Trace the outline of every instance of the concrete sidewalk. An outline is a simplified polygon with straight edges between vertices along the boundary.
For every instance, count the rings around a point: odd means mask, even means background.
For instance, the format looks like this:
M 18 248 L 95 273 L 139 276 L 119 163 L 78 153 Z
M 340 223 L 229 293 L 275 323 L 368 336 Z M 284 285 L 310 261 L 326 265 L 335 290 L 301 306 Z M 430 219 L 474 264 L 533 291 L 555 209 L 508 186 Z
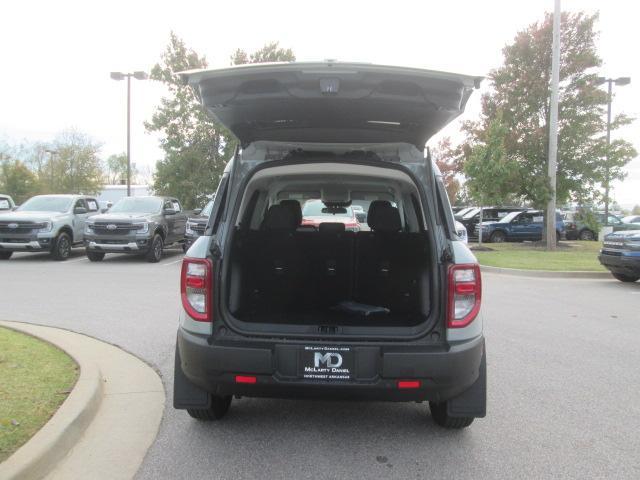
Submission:
M 60 329 L 16 322 L 0 321 L 0 325 L 32 335 L 54 344 L 70 355 L 80 366 L 80 377 L 72 392 L 48 423 L 21 448 L 0 465 L 0 479 L 61 479 L 80 478 L 103 479 L 129 479 L 134 476 L 156 436 L 164 411 L 165 394 L 160 377 L 149 365 L 118 348 L 87 336 Z

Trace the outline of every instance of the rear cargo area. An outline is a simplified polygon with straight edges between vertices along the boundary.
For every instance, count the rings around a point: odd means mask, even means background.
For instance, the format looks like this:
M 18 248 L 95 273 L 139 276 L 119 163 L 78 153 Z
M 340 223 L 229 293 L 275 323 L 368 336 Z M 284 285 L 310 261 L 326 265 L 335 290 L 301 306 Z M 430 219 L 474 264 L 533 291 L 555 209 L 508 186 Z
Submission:
M 300 227 L 300 207 L 286 201 L 270 206 L 259 229 L 236 232 L 232 253 L 230 311 L 238 320 L 258 323 L 333 326 L 414 326 L 424 322 L 429 311 L 429 257 L 427 235 L 423 232 L 408 232 L 403 226 L 399 209 L 387 200 L 372 201 L 368 211 L 368 221 L 359 232 L 345 231 L 344 224 L 336 222 L 322 222 L 317 229 Z

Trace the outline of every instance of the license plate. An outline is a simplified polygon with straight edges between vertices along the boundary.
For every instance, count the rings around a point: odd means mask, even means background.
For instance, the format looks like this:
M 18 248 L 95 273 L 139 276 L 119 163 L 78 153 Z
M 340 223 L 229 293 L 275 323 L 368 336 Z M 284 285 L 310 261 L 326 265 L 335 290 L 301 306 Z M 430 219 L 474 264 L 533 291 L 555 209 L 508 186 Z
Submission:
M 305 346 L 301 351 L 301 370 L 300 374 L 303 379 L 325 381 L 347 381 L 353 378 L 354 374 L 353 369 L 353 352 L 350 347 L 340 346 Z

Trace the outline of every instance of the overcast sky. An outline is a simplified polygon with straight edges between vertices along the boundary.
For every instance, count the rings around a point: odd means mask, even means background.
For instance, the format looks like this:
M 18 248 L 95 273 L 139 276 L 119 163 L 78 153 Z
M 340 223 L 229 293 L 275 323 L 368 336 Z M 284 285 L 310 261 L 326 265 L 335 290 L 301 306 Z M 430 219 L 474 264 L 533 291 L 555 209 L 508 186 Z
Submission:
M 14 142 L 23 139 L 49 141 L 64 128 L 75 127 L 103 143 L 103 157 L 126 150 L 126 83 L 109 80 L 109 71 L 149 70 L 166 46 L 171 29 L 191 47 L 206 56 L 211 67 L 229 66 L 229 55 L 238 47 L 252 52 L 271 40 L 293 49 L 299 60 L 336 59 L 420 67 L 481 75 L 502 64 L 501 48 L 512 41 L 517 31 L 542 18 L 545 10 L 553 10 L 553 0 L 387 1 L 307 1 L 275 2 L 118 1 L 103 2 L 50 0 L 41 2 L 25 1 L 1 2 L 0 55 L 2 66 L 0 81 L 0 141 Z M 638 20 L 640 2 L 619 0 L 562 0 L 563 10 L 600 11 L 598 50 L 604 61 L 603 76 L 631 76 L 631 85 L 617 89 L 612 110 L 640 117 L 640 74 Z M 149 119 L 164 89 L 153 81 L 133 81 L 132 90 L 132 161 L 140 165 L 153 165 L 162 155 L 155 137 L 144 132 L 143 121 Z M 624 205 L 640 204 L 640 157 L 629 164 L 627 180 L 615 185 L 614 198 Z M 640 120 L 621 133 L 640 150 Z M 478 115 L 480 94 L 474 92 L 463 118 L 474 118 Z M 441 133 L 455 136 L 458 130 L 457 121 Z

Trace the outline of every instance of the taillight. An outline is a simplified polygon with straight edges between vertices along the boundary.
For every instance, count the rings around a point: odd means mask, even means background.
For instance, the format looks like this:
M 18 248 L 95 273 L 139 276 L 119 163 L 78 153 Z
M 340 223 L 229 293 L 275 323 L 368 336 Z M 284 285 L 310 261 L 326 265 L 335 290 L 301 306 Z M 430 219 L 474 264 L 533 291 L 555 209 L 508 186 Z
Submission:
M 213 322 L 213 317 L 212 310 L 213 306 L 212 297 L 213 292 L 212 289 L 212 262 L 208 259 L 197 259 L 185 257 L 182 264 L 181 279 L 181 297 L 183 306 L 188 315 L 195 320 L 203 322 Z
M 481 277 L 479 265 L 475 264 L 459 264 L 449 266 L 448 279 L 448 301 L 447 324 L 448 328 L 460 328 L 465 327 L 471 323 L 476 317 L 480 309 L 481 301 Z

